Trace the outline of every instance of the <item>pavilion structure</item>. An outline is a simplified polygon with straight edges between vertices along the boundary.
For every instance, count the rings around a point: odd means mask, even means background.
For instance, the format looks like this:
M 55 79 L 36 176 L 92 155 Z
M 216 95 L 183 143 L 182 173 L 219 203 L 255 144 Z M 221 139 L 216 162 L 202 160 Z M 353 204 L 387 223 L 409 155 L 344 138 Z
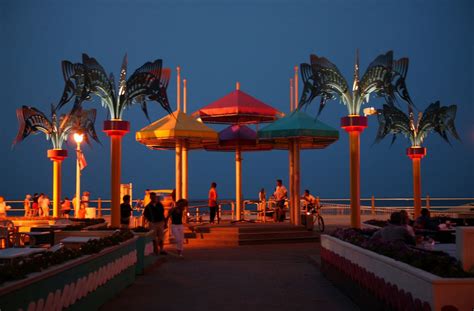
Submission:
M 297 109 L 292 112 L 288 115 L 272 123 L 258 131 L 258 137 L 261 143 L 266 144 L 270 144 L 274 149 L 281 150 L 297 151 L 297 155 L 293 157 L 294 161 L 290 161 L 290 165 L 289 169 L 290 173 L 290 220 L 292 224 L 300 225 L 300 207 L 299 203 L 300 191 L 300 180 L 301 173 L 299 157 L 299 149 L 323 149 L 338 140 L 339 136 L 339 131 L 315 119 L 304 112 Z
M 242 151 L 247 151 L 270 150 L 271 146 L 259 143 L 256 132 L 249 128 L 247 125 L 274 121 L 278 118 L 283 116 L 283 113 L 248 94 L 240 90 L 240 83 L 236 82 L 236 89 L 232 92 L 195 112 L 193 116 L 198 117 L 204 122 L 208 123 L 223 124 L 230 124 L 231 126 L 223 130 L 219 135 L 219 140 L 217 144 L 207 146 L 206 150 L 223 151 L 235 151 L 236 183 L 236 221 L 242 221 L 242 192 L 241 188 L 242 172 Z
M 186 80 L 183 80 L 184 105 L 182 111 L 178 101 L 177 110 L 145 127 L 136 133 L 136 140 L 151 149 L 156 150 L 175 150 L 176 154 L 176 167 L 175 171 L 176 177 L 176 200 L 183 198 L 188 199 L 188 150 L 202 149 L 208 144 L 216 144 L 218 137 L 217 132 L 186 113 L 187 106 L 186 89 Z M 180 78 L 178 73 L 178 80 Z

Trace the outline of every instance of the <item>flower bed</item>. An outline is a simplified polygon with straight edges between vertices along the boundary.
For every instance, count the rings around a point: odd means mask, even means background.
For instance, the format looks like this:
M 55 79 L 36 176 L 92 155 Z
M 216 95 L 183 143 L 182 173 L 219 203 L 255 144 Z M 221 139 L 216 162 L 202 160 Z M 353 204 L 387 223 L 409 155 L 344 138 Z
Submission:
M 474 279 L 473 275 L 463 271 L 456 260 L 440 252 L 418 251 L 396 243 L 381 243 L 377 241 L 370 241 L 369 237 L 373 231 L 348 229 L 335 231 L 334 237 L 326 235 L 321 235 L 321 269 L 326 276 L 333 281 L 350 295 L 357 295 L 353 292 L 361 291 L 355 299 L 366 305 L 369 300 L 378 301 L 378 308 L 391 308 L 397 310 L 440 310 L 445 306 L 451 306 L 458 310 L 469 310 L 474 304 Z
M 14 277 L 26 277 L 19 280 L 6 282 L 0 289 L 0 304 L 3 310 L 37 310 L 47 306 L 54 310 L 64 308 L 79 309 L 96 309 L 122 289 L 131 284 L 135 278 L 135 265 L 137 257 L 136 250 L 136 238 L 129 232 L 122 232 L 103 239 L 87 242 L 79 251 L 61 251 L 39 255 L 10 265 L 17 271 L 23 269 L 21 275 L 15 274 Z M 36 266 L 41 271 L 33 272 Z

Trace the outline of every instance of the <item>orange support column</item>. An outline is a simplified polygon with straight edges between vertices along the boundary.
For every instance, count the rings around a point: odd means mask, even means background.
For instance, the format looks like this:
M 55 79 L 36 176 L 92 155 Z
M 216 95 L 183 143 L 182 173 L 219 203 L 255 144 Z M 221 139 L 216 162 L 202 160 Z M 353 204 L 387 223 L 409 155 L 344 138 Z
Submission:
M 407 156 L 412 160 L 413 170 L 413 175 L 414 209 L 414 217 L 415 219 L 421 215 L 421 207 L 422 203 L 421 196 L 421 160 L 426 154 L 426 148 L 422 147 L 411 147 L 407 149 Z
M 341 118 L 341 126 L 349 135 L 350 159 L 350 187 L 351 209 L 351 227 L 356 228 L 360 228 L 361 224 L 360 223 L 360 134 L 367 126 L 367 117 L 356 115 L 352 115 Z
M 62 162 L 67 156 L 67 150 L 59 149 L 50 149 L 47 153 L 48 158 L 53 162 L 53 217 L 59 217 L 60 204 L 61 200 L 61 196 L 62 176 L 61 172 Z
M 120 204 L 121 200 L 120 195 L 121 171 L 121 161 L 122 139 L 130 130 L 130 124 L 128 121 L 118 120 L 106 120 L 104 123 L 104 131 L 111 139 L 111 227 L 120 227 Z

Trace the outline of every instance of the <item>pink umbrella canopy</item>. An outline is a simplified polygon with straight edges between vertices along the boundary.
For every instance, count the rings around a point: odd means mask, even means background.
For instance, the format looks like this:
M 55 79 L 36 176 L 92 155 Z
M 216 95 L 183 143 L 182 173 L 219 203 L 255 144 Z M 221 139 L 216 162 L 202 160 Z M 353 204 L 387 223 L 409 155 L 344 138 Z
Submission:
M 273 145 L 264 141 L 259 141 L 257 137 L 257 133 L 253 130 L 247 126 L 243 125 L 232 125 L 219 132 L 219 143 L 206 146 L 205 147 L 206 150 L 215 151 L 235 151 L 239 145 L 241 151 L 256 151 L 271 150 Z
M 192 115 L 196 117 L 200 117 L 202 121 L 209 123 L 220 123 L 243 124 L 252 124 L 266 122 L 271 122 L 284 115 L 283 113 L 248 94 L 240 90 L 237 83 L 237 89 L 214 102 L 200 109 Z

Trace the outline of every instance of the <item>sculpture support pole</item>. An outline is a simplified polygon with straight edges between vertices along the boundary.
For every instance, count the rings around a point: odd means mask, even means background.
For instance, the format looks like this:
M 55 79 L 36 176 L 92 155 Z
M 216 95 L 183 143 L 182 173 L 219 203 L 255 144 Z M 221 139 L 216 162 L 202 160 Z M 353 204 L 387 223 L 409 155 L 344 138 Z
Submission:
M 414 217 L 415 219 L 421 215 L 421 204 L 422 206 L 421 197 L 421 160 L 426 154 L 426 148 L 422 147 L 412 147 L 407 149 L 407 156 L 412 160 L 413 174 L 413 179 L 414 213 Z
M 176 193 L 176 200 L 178 200 L 182 198 L 182 150 L 182 143 L 180 139 L 177 139 L 176 144 L 176 148 L 175 167 L 176 181 L 175 179 Z
M 60 204 L 61 198 L 62 174 L 61 175 L 62 162 L 67 156 L 67 150 L 57 149 L 48 150 L 47 156 L 53 163 L 53 217 L 59 217 Z
M 351 214 L 351 228 L 360 228 L 361 224 L 360 223 L 360 134 L 367 126 L 367 117 L 355 115 L 351 115 L 346 117 L 341 118 L 341 126 L 349 135 L 350 171 L 350 182 Z
M 236 221 L 241 221 L 242 203 L 242 193 L 241 186 L 242 164 L 241 149 L 240 145 L 237 145 L 235 157 L 236 179 Z
M 360 132 L 354 131 L 349 133 L 350 157 L 350 187 L 351 209 L 351 228 L 360 228 Z
M 421 212 L 421 159 L 419 158 L 414 158 L 412 159 L 413 171 L 413 182 L 414 204 L 414 217 L 415 219 L 420 216 Z
M 121 161 L 122 139 L 124 135 L 130 131 L 130 122 L 116 119 L 114 120 L 110 120 L 104 121 L 104 131 L 111 139 L 111 227 L 120 227 L 120 204 L 121 200 L 120 195 L 121 173 Z

